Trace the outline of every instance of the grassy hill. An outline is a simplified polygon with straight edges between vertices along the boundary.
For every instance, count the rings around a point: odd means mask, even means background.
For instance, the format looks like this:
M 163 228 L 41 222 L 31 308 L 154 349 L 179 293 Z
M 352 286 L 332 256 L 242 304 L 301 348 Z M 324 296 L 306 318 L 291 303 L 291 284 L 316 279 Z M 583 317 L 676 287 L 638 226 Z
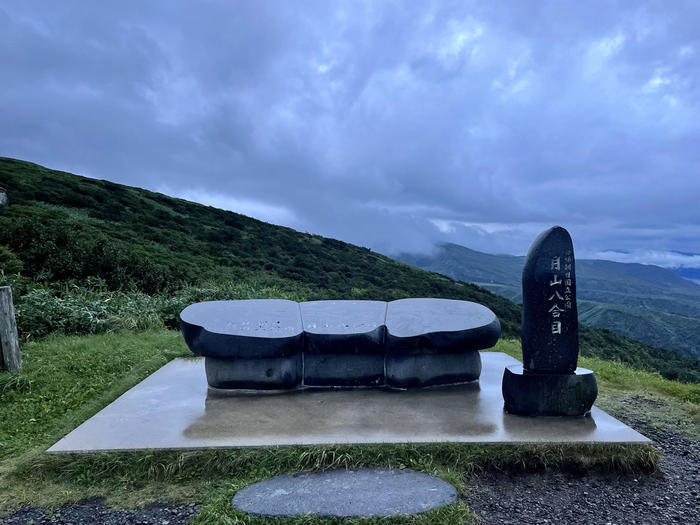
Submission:
M 649 344 L 674 350 L 700 359 L 700 286 L 681 277 L 672 271 L 652 265 L 618 263 L 610 261 L 577 259 L 577 290 L 579 302 L 579 321 L 591 327 L 606 329 Z M 487 254 L 453 244 L 444 244 L 437 247 L 437 251 L 429 255 L 406 254 L 399 257 L 403 261 L 431 271 L 442 273 L 456 279 L 477 284 L 516 303 L 522 302 L 521 279 L 524 257 Z
M 507 335 L 517 335 L 520 314 L 517 306 L 482 289 L 400 263 L 364 248 L 270 224 L 238 214 L 139 189 L 47 169 L 37 165 L 12 159 L 0 158 L 0 186 L 7 189 L 11 204 L 0 217 L 0 245 L 6 246 L 5 265 L 11 265 L 13 256 L 21 262 L 22 274 L 39 282 L 65 282 L 99 276 L 110 290 L 134 288 L 149 294 L 175 290 L 187 283 L 261 278 L 306 295 L 323 298 L 367 298 L 387 300 L 409 296 L 435 296 L 478 301 L 497 311 Z
M 11 204 L 0 214 L 0 282 L 14 285 L 20 329 L 26 340 L 53 332 L 76 333 L 97 333 L 123 328 L 175 327 L 178 310 L 193 300 L 248 297 L 289 297 L 301 300 L 339 298 L 392 300 L 403 297 L 429 296 L 469 300 L 485 304 L 499 316 L 505 337 L 519 337 L 520 308 L 509 300 L 472 285 L 396 261 L 365 248 L 269 224 L 242 215 L 135 188 L 60 172 L 19 160 L 0 158 L 0 185 L 7 190 Z M 698 361 L 604 331 L 581 328 L 582 354 L 610 359 L 619 359 L 635 367 L 694 382 L 700 381 Z

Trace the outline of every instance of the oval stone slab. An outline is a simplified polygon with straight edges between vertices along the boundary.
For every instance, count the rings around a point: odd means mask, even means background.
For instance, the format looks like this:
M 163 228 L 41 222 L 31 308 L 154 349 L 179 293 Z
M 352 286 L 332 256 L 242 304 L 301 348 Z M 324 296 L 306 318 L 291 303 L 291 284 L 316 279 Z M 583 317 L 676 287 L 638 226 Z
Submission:
M 301 352 L 303 348 L 303 332 L 299 304 L 293 301 L 278 299 L 254 299 L 250 300 L 213 301 L 195 303 L 185 308 L 180 315 L 182 333 L 188 346 L 195 354 L 211 357 L 252 359 L 289 356 Z
M 447 353 L 473 351 L 493 346 L 500 336 L 500 324 L 495 314 L 488 308 L 480 304 L 467 301 L 429 298 L 411 298 L 398 300 L 388 303 L 386 322 L 387 333 L 386 350 L 388 355 L 397 354 L 406 355 L 430 353 Z
M 421 513 L 457 501 L 457 491 L 453 486 L 434 476 L 409 470 L 385 469 L 359 469 L 355 470 L 342 470 L 277 476 L 252 485 L 238 492 L 232 500 L 233 507 L 247 513 L 266 516 L 295 516 L 309 514 L 316 514 L 323 517 L 364 517 L 377 516 L 381 517 Z

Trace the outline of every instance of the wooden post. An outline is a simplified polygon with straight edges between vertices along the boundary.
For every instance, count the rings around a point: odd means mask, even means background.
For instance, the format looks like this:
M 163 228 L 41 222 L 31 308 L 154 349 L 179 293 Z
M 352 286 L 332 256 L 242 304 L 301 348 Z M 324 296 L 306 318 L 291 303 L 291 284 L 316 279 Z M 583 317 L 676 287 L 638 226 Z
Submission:
M 2 359 L 0 359 L 0 365 L 4 360 L 4 366 L 11 372 L 21 372 L 21 360 L 14 308 L 12 298 L 12 291 L 10 286 L 2 286 L 0 289 L 0 348 L 2 355 Z

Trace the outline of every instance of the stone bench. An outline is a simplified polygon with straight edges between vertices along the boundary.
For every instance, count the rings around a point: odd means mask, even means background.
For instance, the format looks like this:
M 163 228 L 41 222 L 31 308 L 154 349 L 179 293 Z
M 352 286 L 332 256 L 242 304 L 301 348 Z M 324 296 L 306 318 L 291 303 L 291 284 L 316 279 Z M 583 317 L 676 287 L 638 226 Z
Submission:
M 293 301 L 274 299 L 200 302 L 189 306 L 180 313 L 181 329 L 188 347 L 196 354 L 204 356 L 207 380 L 210 388 L 232 390 L 286 390 L 309 387 L 389 387 L 401 389 L 477 381 L 482 370 L 479 350 L 493 346 L 500 336 L 500 323 L 492 311 L 478 303 L 445 299 L 413 298 L 389 302 L 373 301 L 315 301 L 298 303 Z

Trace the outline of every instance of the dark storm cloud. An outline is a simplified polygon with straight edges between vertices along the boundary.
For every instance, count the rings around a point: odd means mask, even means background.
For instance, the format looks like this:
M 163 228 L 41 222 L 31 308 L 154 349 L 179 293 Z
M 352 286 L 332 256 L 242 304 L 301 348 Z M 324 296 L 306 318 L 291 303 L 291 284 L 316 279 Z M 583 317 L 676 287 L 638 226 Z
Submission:
M 612 248 L 630 252 L 616 256 L 657 263 L 670 250 L 700 253 L 700 114 L 698 88 L 700 69 L 700 5 L 694 2 L 515 2 L 508 4 L 453 2 L 37 2 L 17 1 L 0 3 L 0 154 L 27 159 L 61 169 L 162 191 L 386 251 L 426 249 L 434 240 L 447 239 L 486 251 L 522 253 L 539 230 L 556 223 L 570 228 L 581 255 L 598 255 Z

